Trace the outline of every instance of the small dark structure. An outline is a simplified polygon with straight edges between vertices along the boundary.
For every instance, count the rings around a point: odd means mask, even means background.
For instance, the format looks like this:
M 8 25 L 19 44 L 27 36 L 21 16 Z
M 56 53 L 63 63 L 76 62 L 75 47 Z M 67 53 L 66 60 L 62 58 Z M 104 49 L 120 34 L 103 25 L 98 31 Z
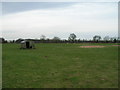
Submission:
M 25 41 L 21 41 L 21 45 L 20 49 L 35 49 L 35 46 L 33 41 L 27 40 L 23 40 Z

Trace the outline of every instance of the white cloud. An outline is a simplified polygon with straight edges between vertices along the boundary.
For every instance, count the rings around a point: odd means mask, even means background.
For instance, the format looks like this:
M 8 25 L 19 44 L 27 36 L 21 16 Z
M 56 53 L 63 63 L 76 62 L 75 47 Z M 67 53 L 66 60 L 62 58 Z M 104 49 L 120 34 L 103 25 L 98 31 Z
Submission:
M 0 0 L 3 2 L 118 2 L 120 0 Z
M 3 23 L 3 37 L 5 37 L 8 39 L 15 39 L 20 37 L 25 38 L 39 38 L 41 34 L 43 34 L 47 36 L 50 36 L 58 32 L 68 33 L 75 32 L 111 32 L 115 30 L 115 34 L 117 31 L 117 2 L 116 4 L 108 3 L 104 4 L 106 3 L 101 4 L 99 3 L 80 3 L 67 7 L 54 9 L 36 10 L 22 12 L 10 14 L 8 15 L 4 15 L 2 19 Z M 62 36 L 61 37 L 62 39 Z

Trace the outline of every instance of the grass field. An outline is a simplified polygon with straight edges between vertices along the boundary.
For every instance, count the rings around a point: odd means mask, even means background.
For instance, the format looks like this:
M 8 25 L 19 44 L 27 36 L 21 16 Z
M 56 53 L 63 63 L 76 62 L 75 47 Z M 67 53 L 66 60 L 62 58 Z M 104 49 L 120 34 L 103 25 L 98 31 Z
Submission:
M 3 44 L 2 52 L 3 72 L 3 88 L 107 88 L 117 88 L 118 86 L 118 47 L 113 46 L 109 47 L 101 48 L 80 48 L 81 45 L 99 45 L 97 44 L 59 44 L 61 43 L 55 44 L 49 44 L 45 43 L 47 44 L 36 44 L 36 49 L 27 50 L 23 50 L 19 49 L 20 45 L 18 44 Z M 114 45 L 112 44 L 98 44 L 101 45 Z

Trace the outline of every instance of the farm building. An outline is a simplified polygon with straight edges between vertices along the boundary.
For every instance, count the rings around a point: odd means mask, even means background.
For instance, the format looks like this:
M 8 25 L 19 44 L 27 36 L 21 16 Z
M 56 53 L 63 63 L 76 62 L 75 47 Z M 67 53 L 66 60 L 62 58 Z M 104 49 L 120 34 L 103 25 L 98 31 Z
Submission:
M 19 49 L 34 49 L 35 47 L 34 42 L 29 40 L 23 40 L 25 41 L 21 41 L 21 48 Z

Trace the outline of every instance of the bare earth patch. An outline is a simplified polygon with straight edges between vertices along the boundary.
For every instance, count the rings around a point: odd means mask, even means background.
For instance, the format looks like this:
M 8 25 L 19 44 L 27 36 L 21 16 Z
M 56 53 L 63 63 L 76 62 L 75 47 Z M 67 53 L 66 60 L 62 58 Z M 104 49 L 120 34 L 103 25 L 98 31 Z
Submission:
M 100 48 L 109 47 L 111 46 L 103 46 L 97 45 L 95 46 L 79 46 L 82 48 Z M 113 46 L 120 46 L 120 45 L 110 45 Z
M 111 45 L 114 46 L 120 46 L 120 45 Z
M 82 48 L 104 48 L 106 46 L 79 46 Z

